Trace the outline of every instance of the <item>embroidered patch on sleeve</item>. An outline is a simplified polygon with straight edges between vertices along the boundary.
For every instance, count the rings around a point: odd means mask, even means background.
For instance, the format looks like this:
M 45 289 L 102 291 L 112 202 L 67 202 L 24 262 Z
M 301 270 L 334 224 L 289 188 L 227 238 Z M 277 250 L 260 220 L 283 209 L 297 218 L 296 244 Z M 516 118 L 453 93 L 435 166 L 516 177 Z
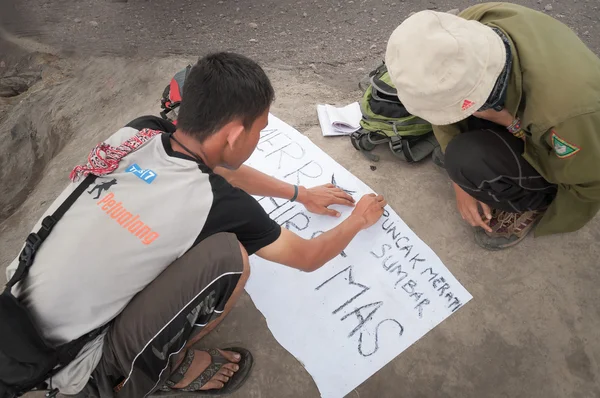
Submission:
M 570 143 L 561 137 L 553 130 L 551 135 L 552 143 L 554 150 L 556 154 L 559 158 L 567 158 L 572 156 L 582 149 L 576 145 Z

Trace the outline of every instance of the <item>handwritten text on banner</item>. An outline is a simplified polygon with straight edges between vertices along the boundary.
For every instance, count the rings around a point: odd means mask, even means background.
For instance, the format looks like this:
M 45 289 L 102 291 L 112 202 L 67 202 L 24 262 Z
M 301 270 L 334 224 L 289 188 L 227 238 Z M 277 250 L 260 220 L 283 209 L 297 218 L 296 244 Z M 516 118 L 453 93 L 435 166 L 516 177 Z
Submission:
M 275 338 L 304 365 L 315 381 L 324 398 L 339 398 L 346 395 L 450 315 L 473 298 L 454 277 L 431 249 L 414 234 L 389 206 L 380 221 L 369 229 L 361 232 L 342 253 L 320 269 L 312 273 L 305 273 L 252 256 L 251 260 L 252 272 L 246 288 L 257 307 L 264 315 Z M 257 148 L 247 164 L 263 172 L 291 183 L 309 187 L 333 182 L 357 199 L 372 190 L 331 158 L 308 139 L 286 123 L 270 115 L 268 127 L 263 131 Z M 335 226 L 351 213 L 351 208 L 335 207 L 343 214 L 339 219 L 311 214 L 300 204 L 278 199 L 258 197 L 259 202 L 276 222 L 305 238 L 312 238 Z

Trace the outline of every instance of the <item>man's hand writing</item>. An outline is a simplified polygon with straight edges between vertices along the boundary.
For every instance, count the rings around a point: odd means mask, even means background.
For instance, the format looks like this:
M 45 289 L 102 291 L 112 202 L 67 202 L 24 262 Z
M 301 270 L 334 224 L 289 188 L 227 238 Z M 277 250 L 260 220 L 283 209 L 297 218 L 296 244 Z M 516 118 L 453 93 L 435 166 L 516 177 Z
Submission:
M 360 199 L 352 213 L 351 216 L 361 220 L 362 224 L 362 229 L 366 229 L 375 224 L 383 214 L 384 208 L 387 204 L 383 196 L 374 194 L 367 194 Z
M 307 189 L 303 187 L 300 187 L 299 193 L 297 201 L 305 206 L 307 210 L 313 213 L 337 217 L 341 214 L 337 211 L 327 207 L 335 204 L 349 206 L 354 206 L 354 199 L 348 194 L 341 189 L 332 184 L 328 184 L 320 186 Z

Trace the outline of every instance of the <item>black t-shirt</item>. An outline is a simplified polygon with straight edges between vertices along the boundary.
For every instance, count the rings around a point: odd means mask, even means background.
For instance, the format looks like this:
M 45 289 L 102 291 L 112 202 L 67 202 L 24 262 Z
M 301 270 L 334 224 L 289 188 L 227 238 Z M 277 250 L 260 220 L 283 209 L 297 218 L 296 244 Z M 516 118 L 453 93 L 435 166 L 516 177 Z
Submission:
M 147 128 L 166 132 L 161 137 L 164 148 L 168 155 L 198 163 L 199 172 L 208 175 L 213 195 L 213 202 L 201 232 L 196 240 L 195 244 L 214 234 L 221 232 L 234 233 L 245 248 L 248 254 L 252 254 L 277 240 L 281 232 L 281 228 L 275 221 L 271 220 L 266 212 L 255 199 L 244 191 L 231 185 L 222 177 L 214 172 L 203 163 L 186 154 L 174 151 L 171 145 L 170 134 L 176 131 L 176 126 L 166 120 L 153 116 L 142 116 L 125 125 L 138 130 Z

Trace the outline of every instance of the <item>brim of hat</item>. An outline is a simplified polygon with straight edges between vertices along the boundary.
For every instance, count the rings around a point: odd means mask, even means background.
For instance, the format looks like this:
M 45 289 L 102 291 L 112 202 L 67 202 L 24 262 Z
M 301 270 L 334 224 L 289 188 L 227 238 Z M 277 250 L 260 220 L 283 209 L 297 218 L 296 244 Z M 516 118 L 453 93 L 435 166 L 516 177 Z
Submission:
M 410 109 L 410 106 L 405 103 L 406 109 L 412 114 L 420 117 L 435 125 L 447 125 L 456 123 L 465 119 L 477 112 L 485 103 L 489 97 L 506 63 L 506 49 L 504 43 L 498 34 L 489 27 L 478 22 L 474 25 L 480 30 L 480 35 L 486 38 L 489 44 L 488 63 L 486 69 L 482 71 L 478 82 L 473 90 L 457 103 L 451 105 L 440 109 Z M 462 108 L 462 104 L 466 98 L 475 104 L 464 111 Z

